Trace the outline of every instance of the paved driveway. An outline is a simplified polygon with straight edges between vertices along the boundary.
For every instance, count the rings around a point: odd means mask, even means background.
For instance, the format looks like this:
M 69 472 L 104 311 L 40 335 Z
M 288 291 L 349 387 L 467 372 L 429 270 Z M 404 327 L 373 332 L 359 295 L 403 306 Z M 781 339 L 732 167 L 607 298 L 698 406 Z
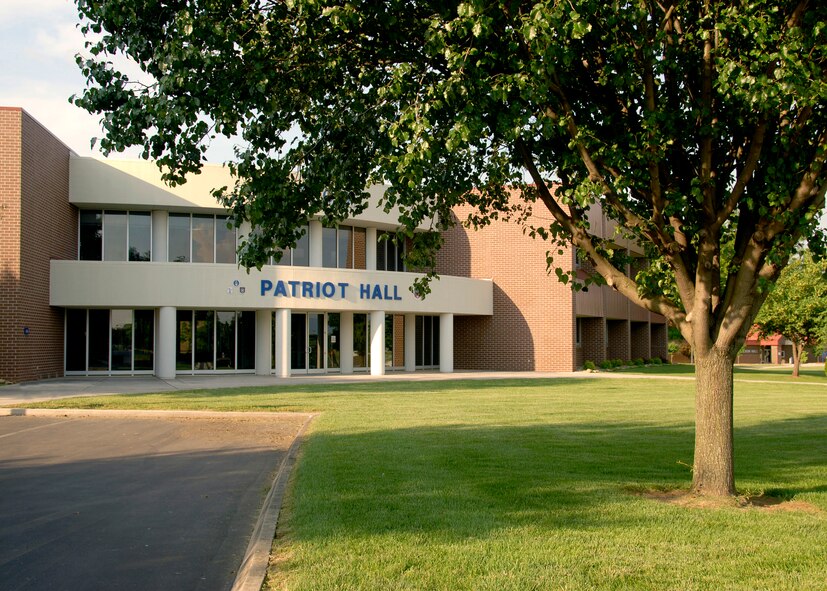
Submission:
M 274 416 L 186 417 L 0 416 L 0 587 L 4 590 L 219 590 L 231 587 L 274 473 L 307 416 L 281 414 Z

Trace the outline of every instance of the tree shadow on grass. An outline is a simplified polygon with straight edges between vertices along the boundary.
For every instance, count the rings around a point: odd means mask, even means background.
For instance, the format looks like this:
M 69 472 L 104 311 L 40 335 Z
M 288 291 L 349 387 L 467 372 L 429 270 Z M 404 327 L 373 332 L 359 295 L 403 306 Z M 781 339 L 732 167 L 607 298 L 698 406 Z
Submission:
M 336 434 L 316 432 L 306 444 L 296 483 L 294 508 L 297 521 L 305 524 L 297 534 L 310 537 L 328 537 L 342 531 L 368 535 L 390 532 L 425 532 L 449 539 L 484 536 L 501 528 L 533 526 L 577 529 L 639 525 L 640 513 L 622 509 L 630 503 L 647 502 L 628 493 L 629 487 L 676 488 L 690 486 L 693 438 L 692 426 L 669 427 L 624 423 L 582 423 L 517 426 L 435 426 Z M 810 482 L 814 474 L 827 481 L 827 417 L 817 416 L 750 426 L 737 430 L 736 478 L 751 482 L 783 483 L 789 497 L 805 492 L 824 492 L 822 485 Z M 780 434 L 794 446 L 775 439 Z

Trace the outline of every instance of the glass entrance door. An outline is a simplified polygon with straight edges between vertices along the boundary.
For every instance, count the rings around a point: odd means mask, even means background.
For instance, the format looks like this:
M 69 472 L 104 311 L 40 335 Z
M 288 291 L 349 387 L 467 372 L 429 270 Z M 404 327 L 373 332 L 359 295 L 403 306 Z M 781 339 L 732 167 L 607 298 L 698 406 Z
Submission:
M 326 345 L 325 330 L 326 313 L 302 313 L 292 312 L 291 317 L 291 370 L 295 373 L 315 373 L 324 372 L 327 368 L 325 354 Z

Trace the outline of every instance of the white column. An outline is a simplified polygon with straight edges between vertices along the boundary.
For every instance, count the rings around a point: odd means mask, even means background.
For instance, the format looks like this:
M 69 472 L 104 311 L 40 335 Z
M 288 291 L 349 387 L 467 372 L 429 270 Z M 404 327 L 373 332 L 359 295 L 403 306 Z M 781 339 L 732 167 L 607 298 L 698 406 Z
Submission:
M 321 222 L 316 220 L 311 220 L 309 223 L 309 247 L 310 251 L 309 256 L 310 267 L 323 267 L 323 227 Z
M 151 212 L 152 234 L 152 247 L 151 260 L 154 262 L 168 262 L 168 211 L 156 210 Z
M 453 373 L 453 314 L 446 313 L 439 316 L 440 346 L 439 364 L 441 373 Z
M 414 372 L 416 369 L 416 314 L 405 314 L 404 339 L 405 372 Z
M 262 375 L 266 376 L 271 374 L 272 354 L 271 350 L 272 344 L 272 309 L 256 310 L 256 346 L 255 361 L 256 375 Z
M 353 373 L 353 312 L 342 312 L 340 315 L 340 365 L 342 374 L 349 374 Z
M 385 311 L 374 311 L 370 313 L 370 374 L 376 376 L 380 376 L 385 374 Z
M 275 337 L 276 357 L 276 367 L 275 369 L 277 377 L 290 377 L 290 309 L 276 309 L 276 333 Z
M 366 230 L 366 270 L 371 271 L 377 269 L 377 229 L 374 227 L 368 227 Z
M 156 337 L 156 376 L 161 379 L 175 379 L 176 355 L 176 307 L 165 306 L 158 309 L 158 331 Z

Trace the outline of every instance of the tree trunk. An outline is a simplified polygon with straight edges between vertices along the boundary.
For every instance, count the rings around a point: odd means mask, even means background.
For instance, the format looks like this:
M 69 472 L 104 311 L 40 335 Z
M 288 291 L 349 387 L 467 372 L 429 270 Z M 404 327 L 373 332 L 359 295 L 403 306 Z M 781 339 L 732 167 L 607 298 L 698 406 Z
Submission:
M 706 353 L 696 352 L 695 359 L 696 389 L 696 422 L 692 493 L 697 495 L 721 497 L 735 495 L 733 444 L 733 374 L 734 356 L 713 347 Z
M 804 346 L 803 343 L 798 343 L 793 341 L 792 345 L 793 359 L 793 368 L 792 377 L 799 377 L 800 372 L 800 368 L 801 358 Z

